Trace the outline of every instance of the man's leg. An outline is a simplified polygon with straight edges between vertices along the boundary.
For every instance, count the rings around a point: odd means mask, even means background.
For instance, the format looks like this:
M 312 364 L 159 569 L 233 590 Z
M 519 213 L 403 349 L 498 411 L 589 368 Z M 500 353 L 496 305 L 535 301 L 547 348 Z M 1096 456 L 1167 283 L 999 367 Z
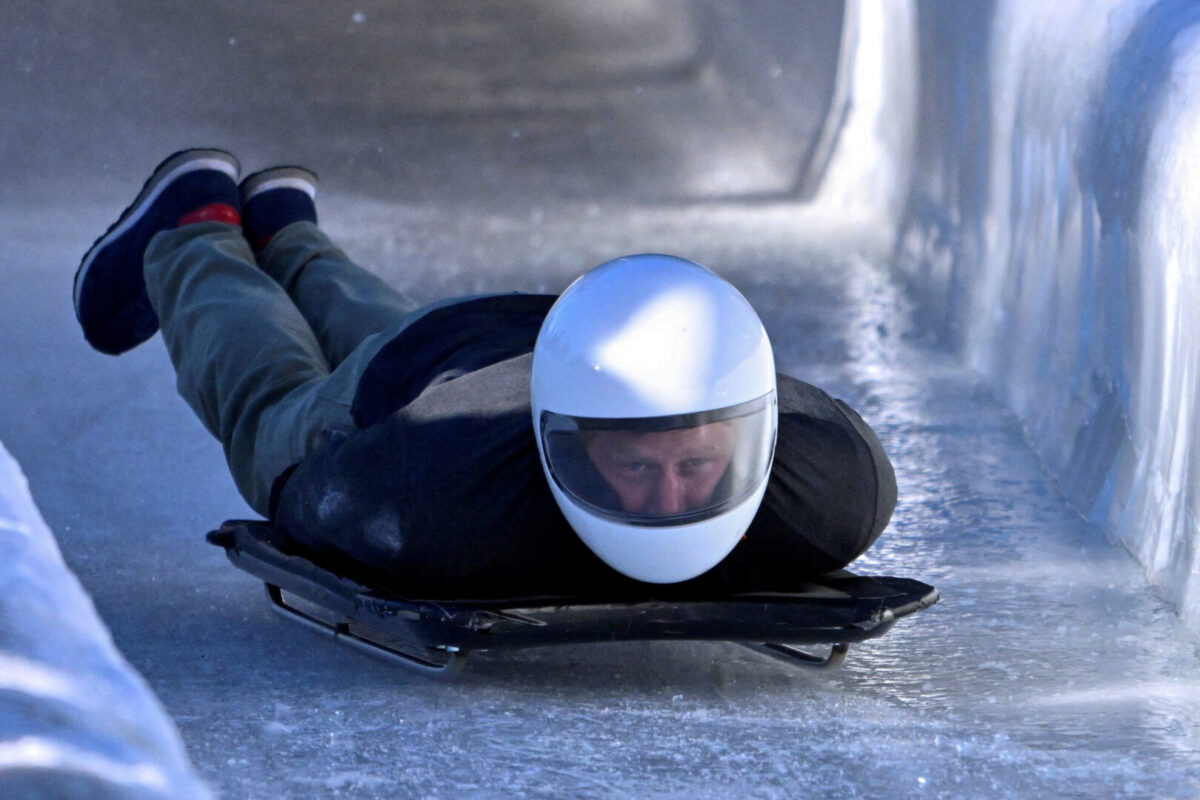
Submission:
M 378 333 L 392 333 L 409 319 L 418 306 L 374 274 L 355 264 L 312 223 L 299 221 L 284 228 L 258 256 L 258 265 L 283 287 L 313 330 L 331 367 L 336 368 L 367 340 L 374 336 L 380 340 L 370 351 L 371 355 L 391 337 L 378 337 Z M 367 356 L 365 352 L 355 353 L 355 361 Z
M 348 370 L 330 371 L 313 332 L 290 298 L 276 282 L 257 268 L 252 251 L 236 227 L 208 222 L 159 233 L 146 250 L 144 268 L 147 294 L 158 316 L 165 343 L 177 373 L 178 390 L 208 428 L 221 442 L 238 489 L 257 512 L 268 515 L 271 488 L 276 478 L 320 444 L 322 432 L 332 425 L 353 425 L 348 410 L 358 378 Z
M 99 351 L 115 355 L 136 347 L 161 328 L 178 376 L 179 391 L 222 445 L 239 490 L 255 509 L 266 515 L 274 479 L 317 446 L 326 427 L 351 423 L 349 409 L 358 376 L 346 368 L 331 372 L 311 329 L 280 285 L 259 270 L 243 234 L 237 158 L 219 149 L 189 149 L 171 155 L 157 166 L 134 200 L 83 257 L 74 279 L 75 312 L 86 339 Z
M 240 186 L 244 226 L 261 268 L 285 289 L 311 327 L 330 366 L 336 368 L 368 338 L 401 326 L 417 305 L 370 272 L 356 265 L 316 227 L 316 176 L 304 168 L 287 166 L 264 170 L 246 178 Z M 378 347 L 366 347 L 356 354 L 355 360 L 365 363 Z

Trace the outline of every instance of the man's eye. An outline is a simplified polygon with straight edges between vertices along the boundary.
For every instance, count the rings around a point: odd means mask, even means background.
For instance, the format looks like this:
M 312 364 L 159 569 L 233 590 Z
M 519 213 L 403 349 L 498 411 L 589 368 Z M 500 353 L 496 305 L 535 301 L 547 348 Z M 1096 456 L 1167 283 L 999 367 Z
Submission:
M 646 471 L 650 467 L 649 463 L 641 461 L 635 461 L 631 462 L 627 462 L 622 466 L 623 471 L 630 473 L 637 473 Z

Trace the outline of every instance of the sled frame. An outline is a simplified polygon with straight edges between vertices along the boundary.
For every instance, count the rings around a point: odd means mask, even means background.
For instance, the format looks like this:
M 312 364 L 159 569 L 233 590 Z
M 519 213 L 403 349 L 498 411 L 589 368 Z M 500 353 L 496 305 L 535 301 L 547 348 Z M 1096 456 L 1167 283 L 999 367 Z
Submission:
M 845 660 L 851 644 L 884 635 L 898 619 L 935 604 L 940 598 L 936 588 L 912 579 L 864 576 L 843 572 L 801 585 L 799 592 L 737 595 L 709 600 L 636 600 L 601 601 L 567 597 L 531 597 L 502 600 L 411 600 L 378 590 L 320 567 L 299 556 L 280 551 L 268 522 L 233 520 L 208 536 L 210 542 L 224 548 L 232 564 L 263 581 L 272 609 L 285 618 L 356 649 L 428 676 L 455 677 L 464 669 L 469 652 L 612 641 L 718 641 L 734 643 L 796 667 L 826 669 L 837 667 Z

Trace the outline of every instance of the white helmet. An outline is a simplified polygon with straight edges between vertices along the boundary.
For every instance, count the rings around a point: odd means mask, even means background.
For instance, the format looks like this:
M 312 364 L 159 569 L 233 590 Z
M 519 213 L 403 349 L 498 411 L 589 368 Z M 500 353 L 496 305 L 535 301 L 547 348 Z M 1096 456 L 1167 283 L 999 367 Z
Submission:
M 696 263 L 666 255 L 637 255 L 608 262 L 579 277 L 556 301 L 540 330 L 533 356 L 531 395 L 533 419 L 540 456 L 553 494 L 566 519 L 589 548 L 614 569 L 637 580 L 666 584 L 696 577 L 719 563 L 741 539 L 762 501 L 774 451 L 777 417 L 773 353 L 762 323 L 746 299 L 725 280 Z

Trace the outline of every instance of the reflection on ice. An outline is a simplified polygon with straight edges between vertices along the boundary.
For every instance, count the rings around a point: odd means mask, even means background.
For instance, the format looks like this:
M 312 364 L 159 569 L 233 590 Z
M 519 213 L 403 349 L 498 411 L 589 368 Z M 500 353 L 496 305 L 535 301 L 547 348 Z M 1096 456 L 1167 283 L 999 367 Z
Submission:
M 1047 696 L 1033 700 L 1033 704 L 1049 707 L 1062 706 L 1092 706 L 1151 705 L 1156 704 L 1190 706 L 1200 694 L 1200 681 L 1190 680 L 1126 680 L 1114 685 L 1085 689 L 1061 690 Z M 1171 729 L 1181 735 L 1185 735 L 1186 729 L 1180 720 L 1173 719 Z M 1130 636 L 1122 643 L 1128 646 L 1137 646 L 1137 637 Z

